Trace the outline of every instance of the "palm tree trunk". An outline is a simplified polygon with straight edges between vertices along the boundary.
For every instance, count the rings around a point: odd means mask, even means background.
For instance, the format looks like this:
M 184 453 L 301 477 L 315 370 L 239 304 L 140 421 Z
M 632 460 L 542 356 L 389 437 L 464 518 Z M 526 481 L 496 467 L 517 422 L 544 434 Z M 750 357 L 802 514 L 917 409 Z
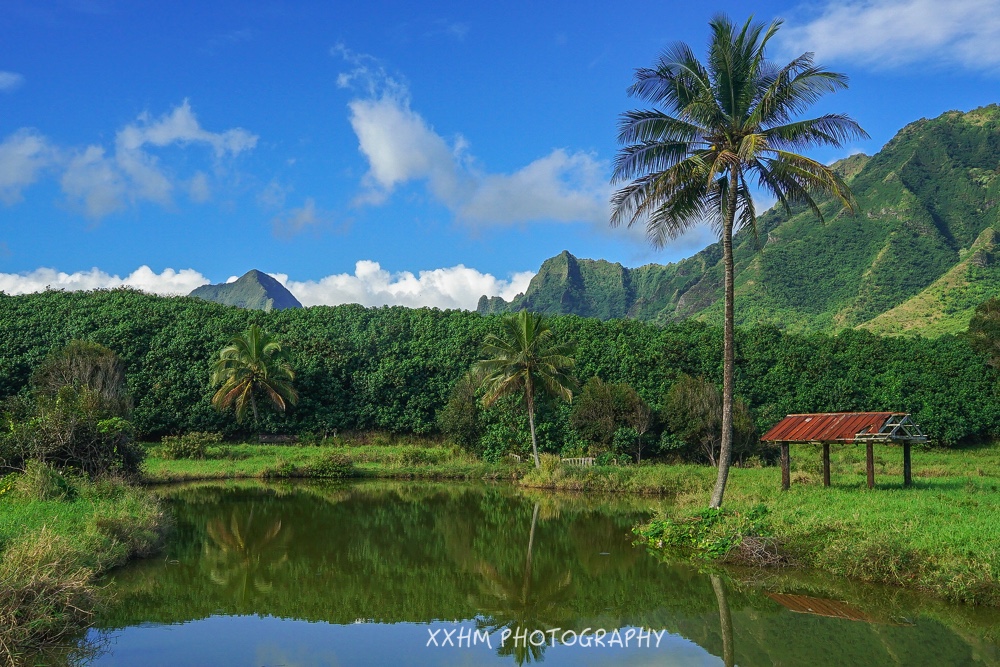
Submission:
M 535 468 L 542 468 L 542 462 L 538 460 L 538 436 L 535 435 L 535 385 L 531 381 L 531 373 L 529 372 L 524 384 L 524 397 L 528 404 L 528 424 L 531 428 L 531 452 L 535 459 Z
M 733 229 L 737 203 L 737 192 L 738 180 L 731 171 L 729 178 L 729 187 L 727 209 L 724 213 L 722 240 L 723 246 L 723 259 L 725 271 L 724 284 L 724 351 L 723 384 L 722 427 L 720 452 L 718 466 L 717 480 L 711 497 L 710 506 L 717 509 L 721 506 L 729 472 L 732 454 L 733 391 L 735 359 L 734 318 L 734 265 L 732 243 Z
M 254 392 L 251 390 L 250 394 L 251 400 L 251 404 L 254 417 L 254 428 L 259 431 L 258 418 L 258 410 L 256 404 Z
M 529 394 L 528 399 L 528 424 L 531 428 L 531 453 L 535 458 L 535 468 L 542 468 L 542 463 L 538 458 L 538 437 L 535 433 L 535 402 Z

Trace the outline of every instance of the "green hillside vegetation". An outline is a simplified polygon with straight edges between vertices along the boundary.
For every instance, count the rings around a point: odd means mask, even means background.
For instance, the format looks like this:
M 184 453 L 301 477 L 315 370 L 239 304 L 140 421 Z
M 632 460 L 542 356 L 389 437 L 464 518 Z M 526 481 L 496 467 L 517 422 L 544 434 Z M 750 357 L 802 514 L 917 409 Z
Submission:
M 489 333 L 499 333 L 500 317 L 467 312 L 396 307 L 326 306 L 266 312 L 234 308 L 189 297 L 159 297 L 125 289 L 85 292 L 50 291 L 23 296 L 0 296 L 0 399 L 28 392 L 31 376 L 51 351 L 77 339 L 102 344 L 120 356 L 134 407 L 130 418 L 138 437 L 148 439 L 189 432 L 219 432 L 228 436 L 249 435 L 252 431 L 211 406 L 210 361 L 233 335 L 256 323 L 272 334 L 289 350 L 299 402 L 284 415 L 268 411 L 261 413 L 260 432 L 293 434 L 375 430 L 433 435 L 441 432 L 440 417 L 459 379 L 480 356 L 480 345 Z M 758 429 L 768 428 L 787 413 L 853 410 L 898 410 L 910 412 L 935 441 L 945 445 L 988 438 L 1000 430 L 1000 400 L 995 391 L 998 373 L 959 336 L 934 338 L 880 337 L 866 331 L 847 330 L 835 336 L 791 334 L 766 326 L 737 329 L 736 395 L 748 405 Z M 602 320 L 561 315 L 550 319 L 556 340 L 577 343 L 575 373 L 582 383 L 595 376 L 609 383 L 626 383 L 658 414 L 670 389 L 684 374 L 721 384 L 721 330 L 695 321 L 660 326 L 629 319 Z M 481 454 L 527 453 L 531 443 L 526 412 L 516 399 L 507 400 L 472 416 L 470 447 Z M 588 446 L 570 424 L 572 404 L 545 401 L 538 405 L 539 451 L 579 456 Z M 655 457 L 657 446 L 674 444 L 658 420 L 648 434 L 650 448 L 642 458 Z
M 736 320 L 738 324 L 770 324 L 794 332 L 835 332 L 845 328 L 864 327 L 878 332 L 936 335 L 964 330 L 975 304 L 1000 292 L 992 252 L 1000 219 L 1000 107 L 992 105 L 964 113 L 955 111 L 906 125 L 876 156 L 854 155 L 835 164 L 857 197 L 859 215 L 838 214 L 840 203 L 821 199 L 820 206 L 828 221 L 823 225 L 806 208 L 793 208 L 790 215 L 777 206 L 758 218 L 757 235 L 745 231 L 735 239 L 736 285 Z M 545 262 L 525 293 L 507 304 L 497 297 L 480 301 L 480 312 L 502 312 L 521 309 L 604 318 L 627 317 L 665 324 L 691 317 L 714 324 L 722 322 L 722 273 L 720 244 L 715 244 L 681 262 L 630 269 L 609 262 L 578 259 L 566 252 Z
M 200 286 L 188 295 L 212 302 L 249 309 L 268 311 L 302 307 L 301 303 L 282 285 L 269 275 L 255 269 L 248 272 L 232 283 Z

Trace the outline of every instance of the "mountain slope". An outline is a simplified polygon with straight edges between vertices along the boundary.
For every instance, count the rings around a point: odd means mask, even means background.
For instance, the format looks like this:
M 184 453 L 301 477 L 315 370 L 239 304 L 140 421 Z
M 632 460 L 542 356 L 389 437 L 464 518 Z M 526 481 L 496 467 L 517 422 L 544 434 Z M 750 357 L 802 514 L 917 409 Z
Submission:
M 302 307 L 301 303 L 282 285 L 269 275 L 255 269 L 248 272 L 232 283 L 200 286 L 191 292 L 191 296 L 222 304 L 244 308 L 268 311 Z
M 906 126 L 875 156 L 854 155 L 834 165 L 853 189 L 859 208 L 857 216 L 845 215 L 831 198 L 818 200 L 827 222 L 821 224 L 805 206 L 789 212 L 775 208 L 759 217 L 756 237 L 748 229 L 733 239 L 736 268 L 736 323 L 770 323 L 794 331 L 831 331 L 863 325 L 884 332 L 952 331 L 964 328 L 965 301 L 999 293 L 989 263 L 978 260 L 959 270 L 958 266 L 993 242 L 986 230 L 1000 226 L 1000 108 L 992 105 L 965 113 L 953 111 L 931 120 L 923 119 Z M 508 304 L 496 299 L 481 304 L 484 313 L 527 308 L 544 312 L 639 319 L 666 322 L 692 317 L 715 323 L 722 321 L 721 244 L 715 244 L 689 258 L 669 265 L 651 265 L 629 269 L 607 262 L 576 259 L 567 252 L 545 262 L 526 292 Z M 927 291 L 947 293 L 943 300 L 924 299 L 874 324 L 874 320 Z M 951 288 L 931 287 L 955 270 L 966 277 L 949 279 Z M 905 313 L 919 312 L 921 317 L 911 321 Z M 937 317 L 933 308 L 952 309 Z

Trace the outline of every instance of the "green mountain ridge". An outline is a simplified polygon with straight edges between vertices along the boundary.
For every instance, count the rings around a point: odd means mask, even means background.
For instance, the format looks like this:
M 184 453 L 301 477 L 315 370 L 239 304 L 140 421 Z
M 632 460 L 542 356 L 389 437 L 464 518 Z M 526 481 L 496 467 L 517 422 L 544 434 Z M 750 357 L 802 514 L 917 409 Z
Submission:
M 231 283 L 201 286 L 192 291 L 189 296 L 200 298 L 212 302 L 249 309 L 268 311 L 303 307 L 294 295 L 276 280 L 263 272 L 253 269 Z
M 735 318 L 739 325 L 770 323 L 793 332 L 833 332 L 846 328 L 865 328 L 879 333 L 937 335 L 964 330 L 976 304 L 1000 293 L 1000 269 L 993 260 L 1000 220 L 1000 108 L 996 104 L 966 112 L 951 111 L 933 119 L 921 119 L 906 126 L 874 156 L 853 155 L 832 165 L 850 185 L 859 204 L 856 216 L 845 214 L 831 197 L 817 200 L 826 222 L 820 222 L 806 206 L 793 207 L 790 213 L 777 206 L 758 217 L 756 232 L 744 230 L 733 239 L 736 274 Z M 611 319 L 625 317 L 662 323 L 694 318 L 718 325 L 722 320 L 722 248 L 718 242 L 680 262 L 631 268 L 602 260 L 577 259 L 567 251 L 545 261 L 525 292 L 508 303 L 497 297 L 480 299 L 478 312 L 491 313 L 527 310 Z

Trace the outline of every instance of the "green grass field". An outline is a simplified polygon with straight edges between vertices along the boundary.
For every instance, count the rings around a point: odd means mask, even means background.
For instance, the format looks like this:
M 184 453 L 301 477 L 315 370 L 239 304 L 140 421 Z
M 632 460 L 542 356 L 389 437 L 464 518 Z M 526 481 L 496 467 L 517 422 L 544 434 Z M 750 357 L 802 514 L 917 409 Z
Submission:
M 643 529 L 650 545 L 665 552 L 682 553 L 694 558 L 738 563 L 756 560 L 746 547 L 757 549 L 756 557 L 810 567 L 861 580 L 920 588 L 954 601 L 1000 606 L 1000 448 L 994 446 L 955 450 L 914 450 L 914 484 L 903 488 L 901 450 L 895 447 L 876 447 L 876 489 L 868 490 L 865 480 L 864 448 L 852 446 L 835 447 L 832 456 L 832 487 L 822 487 L 819 447 L 793 447 L 792 488 L 782 493 L 779 468 L 733 469 L 721 517 L 704 510 L 714 476 L 692 469 L 691 476 L 700 480 L 700 487 L 682 491 L 660 517 Z
M 385 444 L 361 444 L 356 442 L 315 446 L 248 444 L 225 445 L 208 448 L 205 459 L 163 459 L 157 446 L 151 446 L 144 467 L 145 480 L 150 483 L 159 483 L 214 479 L 254 478 L 314 477 L 313 467 L 331 457 L 339 457 L 349 461 L 353 468 L 347 476 L 390 478 L 479 480 L 516 479 L 526 467 L 522 466 L 486 463 L 454 447 L 433 442 L 406 439 L 390 440 Z

